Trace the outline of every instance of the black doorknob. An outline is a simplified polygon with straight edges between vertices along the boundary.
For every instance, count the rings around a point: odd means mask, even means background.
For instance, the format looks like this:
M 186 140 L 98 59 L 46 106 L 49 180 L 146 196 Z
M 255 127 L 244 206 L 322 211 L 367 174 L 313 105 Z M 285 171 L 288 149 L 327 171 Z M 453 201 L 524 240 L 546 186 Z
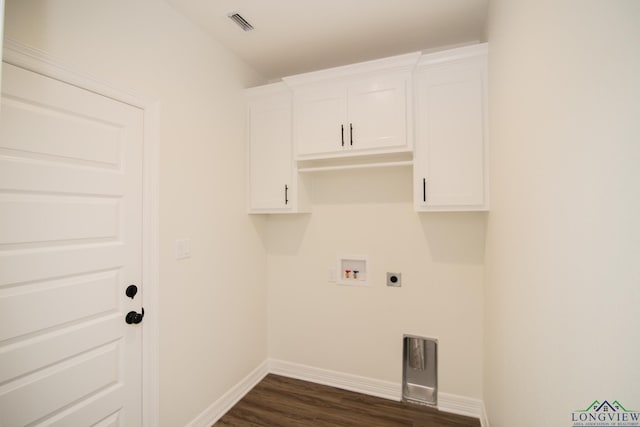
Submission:
M 141 313 L 138 313 L 134 311 L 130 311 L 126 316 L 124 321 L 128 324 L 138 324 L 142 322 L 144 315 L 144 308 L 142 308 Z
M 127 287 L 125 292 L 127 297 L 133 299 L 135 295 L 136 295 L 138 290 L 137 286 L 132 284 Z

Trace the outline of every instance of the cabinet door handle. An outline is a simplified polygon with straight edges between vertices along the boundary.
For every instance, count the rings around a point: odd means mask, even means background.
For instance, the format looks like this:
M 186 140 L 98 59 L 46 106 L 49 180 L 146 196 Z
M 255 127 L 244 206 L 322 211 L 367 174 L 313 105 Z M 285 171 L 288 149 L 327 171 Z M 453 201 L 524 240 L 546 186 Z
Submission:
M 289 204 L 288 203 L 288 187 L 289 186 L 285 185 L 285 205 Z
M 350 146 L 353 146 L 353 126 L 351 122 L 350 125 Z
M 426 202 L 426 178 L 423 178 L 423 202 Z
M 344 147 L 344 126 L 345 125 L 341 124 L 341 146 Z

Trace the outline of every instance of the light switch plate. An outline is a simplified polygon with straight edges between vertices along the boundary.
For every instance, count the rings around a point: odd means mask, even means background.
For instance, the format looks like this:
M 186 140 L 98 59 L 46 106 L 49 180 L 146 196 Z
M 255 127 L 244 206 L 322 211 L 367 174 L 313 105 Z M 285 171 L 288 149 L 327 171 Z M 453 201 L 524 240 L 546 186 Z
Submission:
M 190 246 L 191 244 L 190 239 L 180 239 L 175 241 L 175 256 L 176 260 L 186 259 L 191 257 L 191 250 Z

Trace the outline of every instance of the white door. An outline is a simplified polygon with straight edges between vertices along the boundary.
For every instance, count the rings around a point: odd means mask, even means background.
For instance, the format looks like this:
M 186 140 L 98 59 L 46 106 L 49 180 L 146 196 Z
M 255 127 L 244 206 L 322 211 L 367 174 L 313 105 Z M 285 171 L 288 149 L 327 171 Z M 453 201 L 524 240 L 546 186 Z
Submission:
M 2 106 L 0 122 L 0 426 L 141 426 L 141 324 L 125 324 L 125 316 L 129 311 L 141 312 L 141 292 L 129 299 L 124 290 L 133 283 L 141 291 L 141 253 L 143 112 L 139 109 L 73 86 L 5 63 L 2 78 Z
M 296 203 L 292 183 L 293 172 L 291 126 L 291 99 L 289 94 L 285 93 L 250 100 L 249 107 L 250 204 L 250 210 L 256 211 L 265 210 L 281 211 L 288 210 Z
M 349 124 L 347 120 L 347 94 L 345 86 L 339 83 L 334 84 L 318 85 L 296 90 L 294 95 L 295 99 L 294 114 L 295 131 L 294 138 L 297 142 L 297 152 L 299 156 L 323 154 L 340 152 L 349 146 Z
M 377 77 L 354 82 L 349 88 L 349 107 L 348 111 L 349 121 L 349 148 L 356 150 L 377 149 L 407 145 L 406 131 L 407 127 L 407 115 L 406 111 L 407 99 L 407 79 L 405 75 L 387 77 Z
M 485 202 L 486 175 L 485 170 L 485 92 L 484 65 L 486 58 L 471 58 L 450 63 L 428 67 L 416 73 L 417 98 L 416 125 L 415 193 L 417 206 L 421 208 L 457 208 L 461 210 L 483 209 Z

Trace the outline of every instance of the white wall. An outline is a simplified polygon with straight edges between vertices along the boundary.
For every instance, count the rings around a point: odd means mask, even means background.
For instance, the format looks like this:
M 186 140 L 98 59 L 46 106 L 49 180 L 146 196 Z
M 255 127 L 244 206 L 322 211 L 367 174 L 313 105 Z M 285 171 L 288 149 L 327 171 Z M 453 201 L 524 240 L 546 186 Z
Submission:
M 492 427 L 570 426 L 572 411 L 585 408 L 595 400 L 617 400 L 631 410 L 640 406 L 640 210 L 640 2 L 633 0 L 535 1 L 491 0 L 489 25 L 492 204 L 487 231 L 487 261 L 485 373 L 484 397 Z
M 241 89 L 260 83 L 254 73 L 162 1 L 150 0 L 8 0 L 6 6 L 5 34 L 18 41 L 43 50 L 79 72 L 87 73 L 122 90 L 131 90 L 161 102 L 159 186 L 160 194 L 160 391 L 161 425 L 174 427 L 186 424 L 246 375 L 267 357 L 266 338 L 266 252 L 257 234 L 264 222 L 244 214 L 244 107 Z M 181 261 L 174 260 L 174 240 L 189 237 L 192 243 L 192 259 Z
M 312 215 L 269 217 L 267 238 L 269 278 L 269 356 L 275 359 L 400 384 L 402 373 L 402 337 L 405 333 L 439 338 L 439 391 L 474 398 L 481 398 L 483 277 L 485 213 L 443 213 L 417 214 L 412 209 L 412 177 L 410 167 L 323 173 L 312 176 Z M 336 268 L 338 254 L 365 255 L 369 257 L 371 285 L 367 288 L 336 285 L 328 282 L 328 268 Z M 386 287 L 386 271 L 402 273 L 402 288 Z

